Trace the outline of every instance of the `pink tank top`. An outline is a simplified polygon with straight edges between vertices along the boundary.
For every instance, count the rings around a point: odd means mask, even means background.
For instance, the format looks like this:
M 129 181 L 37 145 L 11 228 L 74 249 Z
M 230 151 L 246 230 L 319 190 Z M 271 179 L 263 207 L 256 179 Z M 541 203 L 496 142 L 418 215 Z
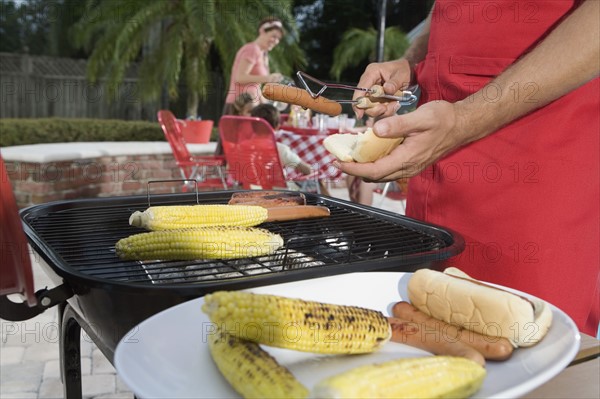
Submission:
M 269 75 L 268 59 L 266 54 L 256 43 L 252 42 L 241 47 L 238 51 L 234 60 L 230 79 L 230 83 L 225 102 L 231 104 L 235 101 L 236 97 L 243 93 L 247 93 L 251 95 L 255 103 L 259 103 L 261 96 L 261 84 L 257 83 L 243 84 L 238 83 L 233 79 L 238 74 L 240 66 L 242 60 L 244 60 L 252 65 L 250 72 L 251 75 L 265 76 Z

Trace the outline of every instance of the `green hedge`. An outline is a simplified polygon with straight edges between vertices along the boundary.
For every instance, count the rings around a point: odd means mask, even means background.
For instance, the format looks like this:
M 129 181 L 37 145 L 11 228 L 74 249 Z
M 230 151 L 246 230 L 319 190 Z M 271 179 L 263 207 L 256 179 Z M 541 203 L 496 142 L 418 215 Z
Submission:
M 164 141 L 165 137 L 158 122 L 90 119 L 48 118 L 41 118 L 37 119 L 0 119 L 0 147 L 31 144 L 65 142 L 129 141 Z

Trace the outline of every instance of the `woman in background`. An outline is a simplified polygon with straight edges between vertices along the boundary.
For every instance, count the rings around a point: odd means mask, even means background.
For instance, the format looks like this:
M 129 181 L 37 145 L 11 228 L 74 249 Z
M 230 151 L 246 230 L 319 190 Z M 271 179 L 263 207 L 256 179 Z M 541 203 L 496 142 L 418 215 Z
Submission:
M 258 31 L 258 37 L 253 41 L 242 46 L 237 53 L 232 68 L 230 79 L 230 84 L 226 99 L 223 115 L 234 114 L 232 110 L 236 98 L 242 94 L 248 94 L 252 99 L 253 104 L 257 105 L 266 101 L 261 94 L 261 85 L 265 83 L 273 83 L 281 81 L 284 77 L 279 73 L 270 73 L 268 53 L 277 45 L 283 36 L 284 32 L 282 22 L 275 18 L 263 19 L 259 24 Z

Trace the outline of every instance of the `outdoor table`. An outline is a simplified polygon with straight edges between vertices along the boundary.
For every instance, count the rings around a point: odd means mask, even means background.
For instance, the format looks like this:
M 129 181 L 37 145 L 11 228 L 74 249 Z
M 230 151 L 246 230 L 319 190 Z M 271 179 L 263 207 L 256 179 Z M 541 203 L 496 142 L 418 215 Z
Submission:
M 329 129 L 328 128 L 326 132 L 320 132 L 319 129 L 310 127 L 304 128 L 286 125 L 281 128 L 286 131 L 302 135 L 325 135 L 338 133 L 338 129 Z
M 600 398 L 600 341 L 586 334 L 581 334 L 581 346 L 574 360 L 560 373 L 554 378 L 525 395 L 523 398 Z
M 287 145 L 305 162 L 313 167 L 317 166 L 319 172 L 318 177 L 319 180 L 334 181 L 339 180 L 342 176 L 342 172 L 330 164 L 336 159 L 327 151 L 323 145 L 323 141 L 328 135 L 316 134 L 300 134 L 286 130 L 278 130 L 275 135 L 277 140 L 281 143 Z

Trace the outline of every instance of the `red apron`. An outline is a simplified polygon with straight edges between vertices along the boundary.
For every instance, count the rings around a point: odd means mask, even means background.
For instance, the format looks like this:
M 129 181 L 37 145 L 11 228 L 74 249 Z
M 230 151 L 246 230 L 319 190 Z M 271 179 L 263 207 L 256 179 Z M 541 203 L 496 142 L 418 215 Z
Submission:
M 595 335 L 599 320 L 600 232 L 599 166 L 600 162 L 599 82 L 597 78 L 582 87 L 494 133 L 446 157 L 410 180 L 406 215 L 451 228 L 462 234 L 466 242 L 465 251 L 450 262 L 474 277 L 521 290 L 544 299 L 560 308 L 572 317 L 582 331 Z M 428 55 L 417 67 L 417 78 L 423 92 L 422 102 L 441 99 L 454 102 L 480 89 L 546 35 L 578 2 L 570 0 L 556 1 L 503 1 L 485 2 L 437 0 L 432 17 Z M 514 101 L 535 101 L 535 76 L 528 82 L 519 82 L 531 95 Z M 497 94 L 493 85 L 485 93 L 491 102 Z

